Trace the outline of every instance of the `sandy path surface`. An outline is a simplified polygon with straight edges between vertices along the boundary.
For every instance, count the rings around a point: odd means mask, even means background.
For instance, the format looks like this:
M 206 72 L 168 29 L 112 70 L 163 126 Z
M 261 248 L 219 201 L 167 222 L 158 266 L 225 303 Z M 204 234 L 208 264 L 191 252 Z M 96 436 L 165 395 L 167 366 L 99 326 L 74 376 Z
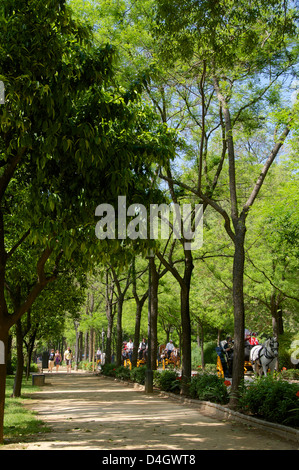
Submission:
M 40 391 L 33 394 L 29 407 L 38 412 L 38 418 L 42 420 L 51 428 L 51 432 L 26 438 L 26 442 L 4 446 L 8 451 L 10 448 L 27 450 L 174 450 L 298 450 L 298 445 L 266 432 L 228 420 L 220 421 L 203 414 L 194 407 L 161 395 L 157 392 L 147 394 L 142 390 L 109 378 L 89 374 L 72 372 L 71 374 L 61 373 L 46 374 L 45 384 Z

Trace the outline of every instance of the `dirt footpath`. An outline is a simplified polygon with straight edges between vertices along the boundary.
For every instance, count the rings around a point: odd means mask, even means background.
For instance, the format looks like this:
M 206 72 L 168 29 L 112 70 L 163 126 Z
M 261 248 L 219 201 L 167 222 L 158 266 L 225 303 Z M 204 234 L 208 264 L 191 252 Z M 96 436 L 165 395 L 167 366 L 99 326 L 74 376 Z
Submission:
M 228 420 L 220 421 L 202 414 L 196 408 L 156 393 L 147 394 L 142 390 L 109 378 L 79 372 L 51 374 L 46 372 L 45 384 L 40 391 L 33 394 L 30 408 L 38 412 L 38 418 L 42 420 L 51 428 L 51 432 L 28 437 L 26 441 L 18 444 L 3 446 L 7 449 L 48 450 L 194 450 L 298 450 L 298 445 L 262 431 Z

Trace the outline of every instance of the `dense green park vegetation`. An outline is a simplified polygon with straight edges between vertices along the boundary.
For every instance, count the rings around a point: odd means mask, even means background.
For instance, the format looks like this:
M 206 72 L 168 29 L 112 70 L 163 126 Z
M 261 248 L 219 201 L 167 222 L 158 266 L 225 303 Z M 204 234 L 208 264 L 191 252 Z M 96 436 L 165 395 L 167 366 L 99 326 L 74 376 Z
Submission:
M 298 257 L 299 250 L 298 139 L 298 11 L 295 1 L 248 1 L 223 0 L 216 2 L 181 0 L 146 1 L 95 0 L 8 0 L 0 6 L 0 79 L 5 85 L 5 103 L 0 105 L 0 341 L 4 348 L 0 363 L 0 438 L 2 442 L 6 371 L 15 373 L 13 395 L 20 396 L 24 369 L 28 375 L 34 354 L 53 348 L 72 347 L 76 362 L 92 361 L 99 345 L 105 352 L 107 364 L 121 365 L 122 341 L 134 339 L 133 366 L 137 361 L 137 346 L 141 338 L 151 336 L 152 366 L 155 370 L 157 347 L 172 338 L 182 355 L 182 391 L 187 392 L 193 368 L 216 362 L 215 345 L 228 334 L 234 336 L 235 352 L 231 406 L 235 405 L 243 375 L 245 327 L 257 333 L 260 339 L 275 335 L 280 341 L 279 368 L 295 368 L 298 363 L 299 336 Z M 181 237 L 150 239 L 149 233 L 141 237 L 141 229 L 146 220 L 141 204 L 149 214 L 150 204 L 169 205 L 203 204 L 203 244 L 198 250 L 186 245 L 187 236 L 182 227 Z M 125 196 L 127 205 L 135 208 L 125 222 L 134 222 L 135 237 L 98 238 L 96 208 L 103 203 L 116 207 L 115 226 L 119 235 L 123 222 L 117 210 L 120 195 Z M 148 304 L 151 322 L 148 329 Z

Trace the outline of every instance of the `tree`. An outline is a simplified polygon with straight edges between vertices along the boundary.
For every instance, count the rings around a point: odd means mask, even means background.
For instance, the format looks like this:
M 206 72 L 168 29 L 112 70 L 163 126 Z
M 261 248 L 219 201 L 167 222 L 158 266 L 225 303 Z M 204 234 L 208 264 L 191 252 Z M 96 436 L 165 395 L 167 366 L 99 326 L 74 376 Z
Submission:
M 280 337 L 284 332 L 284 325 L 285 319 L 289 329 L 295 318 L 299 299 L 297 295 L 298 255 L 297 221 L 298 217 L 298 198 L 296 189 L 298 177 L 288 155 L 274 166 L 264 187 L 262 196 L 255 206 L 250 215 L 250 238 L 255 241 L 246 248 L 246 266 L 245 271 L 246 281 L 246 298 L 251 300 L 255 303 L 256 307 L 266 311 L 268 319 L 263 318 L 263 322 L 267 321 L 271 334 Z
M 9 0 L 0 6 L 1 49 L 0 54 L 1 69 L 6 73 L 0 77 L 6 86 L 6 101 L 0 110 L 1 135 L 0 140 L 1 161 L 0 188 L 0 346 L 7 348 L 9 330 L 27 312 L 44 288 L 57 278 L 59 263 L 64 255 L 71 262 L 73 253 L 80 251 L 86 267 L 100 251 L 95 239 L 94 205 L 96 200 L 114 201 L 119 193 L 124 194 L 134 188 L 139 175 L 145 175 L 144 169 L 153 161 L 165 158 L 165 151 L 169 144 L 168 133 L 155 120 L 152 112 L 138 102 L 138 90 L 133 86 L 128 90 L 120 90 L 112 81 L 112 63 L 114 51 L 109 45 L 99 47 L 95 46 L 91 29 L 74 20 L 64 0 L 28 1 Z M 25 239 L 37 248 L 35 281 L 17 310 L 10 313 L 5 294 L 5 283 L 8 265 Z M 26 187 L 26 206 L 22 208 L 22 234 L 13 246 L 8 246 L 6 239 L 6 228 L 16 208 L 11 197 L 13 185 L 17 186 L 23 181 Z M 5 382 L 5 364 L 0 364 L 0 414 L 3 419 Z M 1 423 L 0 442 L 3 438 L 3 428 Z
M 163 56 L 169 56 L 173 64 L 179 57 L 189 64 L 189 71 L 208 80 L 219 103 L 220 121 L 223 131 L 223 154 L 228 157 L 229 210 L 219 204 L 216 199 L 204 192 L 204 173 L 205 153 L 201 151 L 198 160 L 198 183 L 197 188 L 189 184 L 183 185 L 180 181 L 172 179 L 173 183 L 185 188 L 211 206 L 222 215 L 226 231 L 234 245 L 233 284 L 235 357 L 233 375 L 233 397 L 230 404 L 235 405 L 240 382 L 243 377 L 244 337 L 244 305 L 243 282 L 245 257 L 244 248 L 247 216 L 258 195 L 270 168 L 286 139 L 294 122 L 294 112 L 286 107 L 284 115 L 280 117 L 280 123 L 274 145 L 251 186 L 251 193 L 245 201 L 241 200 L 238 191 L 237 159 L 234 136 L 237 126 L 254 119 L 259 122 L 266 117 L 260 106 L 273 98 L 269 92 L 274 83 L 296 63 L 298 48 L 294 47 L 297 13 L 285 2 L 270 2 L 260 1 L 249 4 L 245 1 L 197 2 L 163 0 L 156 3 L 156 13 L 157 24 L 155 32 L 159 39 Z M 202 143 L 205 139 L 205 128 L 201 129 Z
M 118 274 L 117 270 L 117 266 L 111 264 L 110 267 L 116 288 L 117 304 L 117 330 L 116 353 L 116 365 L 119 366 L 121 365 L 122 345 L 122 320 L 123 306 L 125 299 L 126 294 L 132 281 L 131 276 L 131 272 L 132 266 L 129 267 L 125 274 L 122 269 Z M 125 281 L 123 288 L 122 286 L 124 281 Z

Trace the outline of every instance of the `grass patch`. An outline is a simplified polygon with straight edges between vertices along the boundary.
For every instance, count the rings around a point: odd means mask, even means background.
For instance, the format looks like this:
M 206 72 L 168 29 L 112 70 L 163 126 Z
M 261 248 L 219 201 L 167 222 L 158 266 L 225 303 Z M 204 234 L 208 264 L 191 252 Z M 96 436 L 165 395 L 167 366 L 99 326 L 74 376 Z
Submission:
M 26 381 L 26 379 L 23 380 L 22 391 L 22 396 L 19 398 L 10 398 L 13 390 L 14 376 L 7 376 L 6 383 L 6 392 L 4 416 L 4 442 L 8 443 L 9 442 L 15 441 L 21 437 L 27 436 L 43 432 L 49 432 L 49 428 L 40 420 L 36 419 L 36 413 L 28 409 L 24 406 L 26 403 L 30 404 L 30 398 L 23 395 L 39 390 L 40 387 L 32 386 L 30 380 Z

